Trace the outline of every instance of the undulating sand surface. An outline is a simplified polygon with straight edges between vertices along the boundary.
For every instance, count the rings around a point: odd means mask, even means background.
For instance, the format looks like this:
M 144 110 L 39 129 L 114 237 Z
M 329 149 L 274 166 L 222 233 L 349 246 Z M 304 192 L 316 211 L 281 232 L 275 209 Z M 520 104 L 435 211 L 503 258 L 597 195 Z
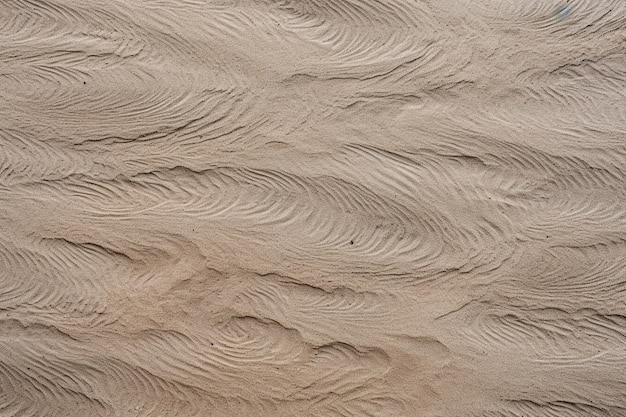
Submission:
M 246 416 L 571 417 L 626 416 L 626 2 L 622 0 L 1 0 L 0 9 L 0 416 Z

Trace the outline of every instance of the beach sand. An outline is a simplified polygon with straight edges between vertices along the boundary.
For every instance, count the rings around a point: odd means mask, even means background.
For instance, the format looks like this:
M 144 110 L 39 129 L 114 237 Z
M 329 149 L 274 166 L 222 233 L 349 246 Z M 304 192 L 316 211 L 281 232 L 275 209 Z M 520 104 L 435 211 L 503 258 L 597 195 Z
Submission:
M 0 416 L 207 416 L 626 417 L 626 3 L 621 0 L 521 1 L 505 0 L 5 0 L 0 3 L 0 315 Z

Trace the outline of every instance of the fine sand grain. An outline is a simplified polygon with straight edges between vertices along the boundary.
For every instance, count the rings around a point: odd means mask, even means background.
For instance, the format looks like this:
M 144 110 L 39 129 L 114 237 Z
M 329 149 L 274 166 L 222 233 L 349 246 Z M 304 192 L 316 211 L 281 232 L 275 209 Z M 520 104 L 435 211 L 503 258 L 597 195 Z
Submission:
M 626 417 L 626 1 L 620 0 L 1 0 L 0 15 L 0 416 L 67 417 L 118 416 L 395 417 Z

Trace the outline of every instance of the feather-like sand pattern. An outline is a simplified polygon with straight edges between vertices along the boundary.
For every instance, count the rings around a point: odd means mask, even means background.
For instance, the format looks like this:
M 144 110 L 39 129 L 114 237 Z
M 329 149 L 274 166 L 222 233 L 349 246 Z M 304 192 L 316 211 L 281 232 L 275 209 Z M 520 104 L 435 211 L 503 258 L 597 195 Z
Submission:
M 624 417 L 626 413 L 626 3 L 621 0 L 587 1 L 437 0 L 5 0 L 0 3 L 0 299 L 0 416 L 173 416 Z

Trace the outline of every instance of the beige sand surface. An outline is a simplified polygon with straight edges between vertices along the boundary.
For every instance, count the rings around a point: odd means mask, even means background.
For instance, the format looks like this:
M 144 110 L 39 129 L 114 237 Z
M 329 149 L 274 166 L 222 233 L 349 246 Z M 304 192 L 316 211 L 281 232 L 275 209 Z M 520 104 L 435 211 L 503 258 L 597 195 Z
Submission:
M 0 9 L 0 416 L 256 416 L 575 417 L 626 416 L 626 1 L 617 0 L 1 0 Z

